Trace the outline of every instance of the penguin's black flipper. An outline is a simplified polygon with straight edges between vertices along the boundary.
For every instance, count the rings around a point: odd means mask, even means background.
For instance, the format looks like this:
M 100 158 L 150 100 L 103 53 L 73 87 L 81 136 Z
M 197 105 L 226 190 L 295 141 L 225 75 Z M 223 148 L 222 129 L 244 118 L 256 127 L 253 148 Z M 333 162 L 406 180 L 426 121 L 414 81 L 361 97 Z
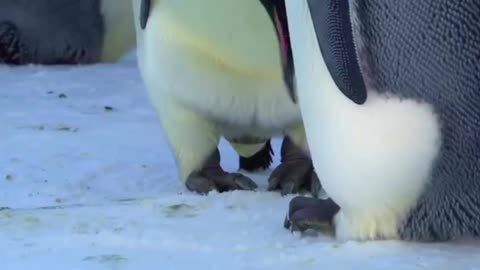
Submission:
M 263 169 L 264 170 L 270 167 L 271 164 L 273 160 L 272 157 L 274 152 L 273 151 L 270 140 L 268 140 L 260 151 L 250 157 L 245 157 L 239 156 L 239 169 L 242 169 L 249 172 L 255 171 L 259 169 Z
M 147 24 L 150 13 L 151 4 L 151 0 L 141 0 L 140 15 L 140 23 L 141 29 L 145 29 L 145 28 Z
M 366 87 L 361 72 L 356 52 L 353 36 L 352 23 L 350 17 L 350 9 L 349 0 L 307 0 L 318 42 L 322 55 L 329 71 L 333 79 L 343 94 L 357 104 L 362 104 L 366 101 L 367 95 Z

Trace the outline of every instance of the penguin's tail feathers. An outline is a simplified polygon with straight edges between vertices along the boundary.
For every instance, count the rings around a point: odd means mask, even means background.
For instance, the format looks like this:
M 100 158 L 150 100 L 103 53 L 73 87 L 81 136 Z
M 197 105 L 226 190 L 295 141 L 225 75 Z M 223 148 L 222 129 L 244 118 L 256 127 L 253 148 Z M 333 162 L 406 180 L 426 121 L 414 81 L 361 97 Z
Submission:
M 239 169 L 251 172 L 259 170 L 264 170 L 269 168 L 273 161 L 273 155 L 274 153 L 271 145 L 271 141 L 269 139 L 260 151 L 249 157 L 245 157 L 239 156 Z

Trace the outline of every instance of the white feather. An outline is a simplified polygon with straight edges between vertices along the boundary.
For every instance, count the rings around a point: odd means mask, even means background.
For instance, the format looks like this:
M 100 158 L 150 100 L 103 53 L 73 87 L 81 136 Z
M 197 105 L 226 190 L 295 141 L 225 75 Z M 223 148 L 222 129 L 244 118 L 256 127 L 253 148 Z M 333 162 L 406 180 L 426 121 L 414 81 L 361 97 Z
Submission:
M 438 153 L 441 139 L 439 123 L 435 113 L 429 104 L 411 100 L 401 100 L 395 96 L 380 95 L 372 89 L 368 89 L 368 98 L 365 104 L 358 106 L 343 95 L 334 82 L 327 69 L 319 49 L 306 0 L 286 0 L 287 11 L 296 72 L 297 89 L 308 142 L 316 171 L 327 194 L 342 208 L 335 218 L 336 236 L 344 240 L 352 239 L 361 240 L 387 238 L 396 238 L 399 225 L 414 205 L 429 179 L 432 165 Z

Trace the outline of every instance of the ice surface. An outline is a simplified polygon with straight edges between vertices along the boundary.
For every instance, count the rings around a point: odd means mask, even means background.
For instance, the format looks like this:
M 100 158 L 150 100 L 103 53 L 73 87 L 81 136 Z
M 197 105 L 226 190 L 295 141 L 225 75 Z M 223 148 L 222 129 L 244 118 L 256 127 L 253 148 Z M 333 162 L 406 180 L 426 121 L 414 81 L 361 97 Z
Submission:
M 298 269 L 480 269 L 480 253 L 479 242 L 471 241 L 437 244 L 415 244 L 390 241 L 363 243 L 340 243 L 327 236 L 301 236 L 285 230 L 282 226 L 288 203 L 292 196 L 282 197 L 277 193 L 265 191 L 268 171 L 253 176 L 260 186 L 259 192 L 235 192 L 202 196 L 188 193 L 176 179 L 175 163 L 163 138 L 156 113 L 149 103 L 136 67 L 134 56 L 130 55 L 121 63 L 113 65 L 46 67 L 0 67 L 0 208 L 9 206 L 10 210 L 0 210 L 0 270 L 35 269 L 61 270 L 92 269 L 265 269 L 269 270 Z M 237 159 L 230 147 L 222 142 L 221 151 L 225 168 L 233 170 L 237 169 Z M 274 145 L 278 154 L 279 141 L 275 140 Z

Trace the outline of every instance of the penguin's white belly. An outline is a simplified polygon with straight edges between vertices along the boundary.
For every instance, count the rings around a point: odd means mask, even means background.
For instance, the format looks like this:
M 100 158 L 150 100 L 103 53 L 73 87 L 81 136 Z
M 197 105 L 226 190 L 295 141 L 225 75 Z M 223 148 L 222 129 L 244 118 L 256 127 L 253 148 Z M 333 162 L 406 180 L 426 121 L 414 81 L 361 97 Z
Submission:
M 267 133 L 278 132 L 301 122 L 301 117 L 299 109 L 289 98 L 282 78 L 280 62 L 268 64 L 269 59 L 257 59 L 259 64 L 251 63 L 247 57 L 243 58 L 239 48 L 238 56 L 235 50 L 224 50 L 213 41 L 206 40 L 198 36 L 167 16 L 159 16 L 155 18 L 153 14 L 150 19 L 152 23 L 145 31 L 143 39 L 143 50 L 139 51 L 140 67 L 151 99 L 154 105 L 158 107 L 166 100 L 173 100 L 185 107 L 201 114 L 219 124 L 220 129 L 232 132 L 239 131 L 239 135 L 250 132 L 262 134 Z M 245 39 L 251 39 L 253 43 L 256 36 L 250 36 L 245 32 Z M 255 57 L 272 57 L 260 54 Z
M 166 95 L 175 99 L 183 105 L 208 116 L 221 123 L 239 126 L 258 126 L 270 128 L 290 125 L 301 121 L 300 111 L 289 98 L 281 77 L 264 79 L 253 75 L 237 74 L 233 71 L 208 61 L 211 59 L 198 59 L 204 57 L 184 48 L 173 46 L 166 44 L 155 43 L 158 49 L 155 58 L 162 60 L 151 63 L 159 66 L 150 70 L 156 71 L 156 75 L 151 74 L 152 86 L 148 90 L 153 100 Z
M 223 55 L 214 48 L 202 47 L 201 40 L 188 40 L 194 38 L 183 32 L 170 22 L 165 20 L 157 23 L 145 31 L 144 44 L 143 65 L 144 78 L 150 96 L 154 104 L 161 104 L 161 100 L 167 96 L 174 99 L 181 104 L 222 124 L 226 127 L 233 126 L 256 129 L 261 128 L 278 130 L 301 121 L 300 110 L 292 102 L 288 96 L 280 71 L 280 65 L 271 67 L 251 67 L 233 59 L 226 59 L 229 55 Z

